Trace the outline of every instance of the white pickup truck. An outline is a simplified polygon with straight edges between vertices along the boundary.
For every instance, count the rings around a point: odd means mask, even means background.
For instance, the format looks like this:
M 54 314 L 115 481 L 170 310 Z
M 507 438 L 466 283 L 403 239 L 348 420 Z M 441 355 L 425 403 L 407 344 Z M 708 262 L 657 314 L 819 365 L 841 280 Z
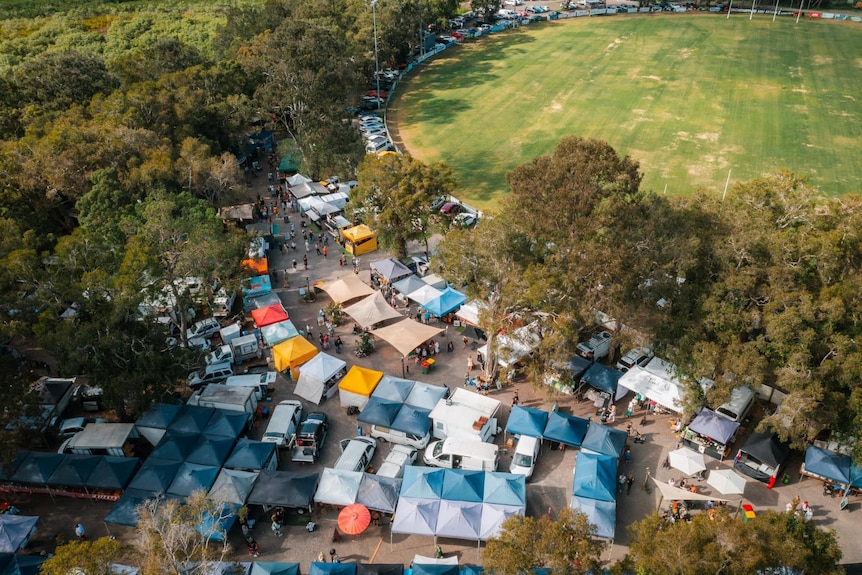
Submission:
M 401 478 L 404 472 L 404 468 L 415 463 L 417 456 L 417 450 L 408 446 L 395 444 L 377 472 L 377 475 L 384 477 L 397 478 Z

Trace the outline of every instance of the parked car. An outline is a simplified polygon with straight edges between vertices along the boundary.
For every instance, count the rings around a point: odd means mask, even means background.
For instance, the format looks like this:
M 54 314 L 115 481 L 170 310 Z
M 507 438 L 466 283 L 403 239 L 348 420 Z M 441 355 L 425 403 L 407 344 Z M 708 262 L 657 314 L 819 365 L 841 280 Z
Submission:
M 195 323 L 186 330 L 186 339 L 199 338 L 208 338 L 218 333 L 221 327 L 220 323 L 214 318 L 207 318 Z
M 463 212 L 456 215 L 453 219 L 453 224 L 464 227 L 469 227 L 475 224 L 477 220 L 476 216 L 474 214 L 467 212 Z
M 307 415 L 300 425 L 299 429 L 296 434 L 296 439 L 295 446 L 292 451 L 291 459 L 295 462 L 312 463 L 316 462 L 324 445 L 325 440 L 328 430 L 328 419 L 326 414 L 319 412 L 312 412 Z
M 400 262 L 408 268 L 412 272 L 420 276 L 424 276 L 427 272 L 429 267 L 429 261 L 423 257 L 417 256 L 408 256 L 408 257 L 400 260 Z
M 462 205 L 456 202 L 449 202 L 440 207 L 440 213 L 441 213 L 447 216 L 452 217 L 462 211 Z
M 433 211 L 437 211 L 441 209 L 443 205 L 447 203 L 447 198 L 444 196 L 438 196 L 431 202 L 430 209 Z
M 620 358 L 615 367 L 622 372 L 626 372 L 634 366 L 638 366 L 641 367 L 647 364 L 654 355 L 654 354 L 650 348 L 641 347 L 630 350 Z
M 390 141 L 386 140 L 381 142 L 369 142 L 366 146 L 366 153 L 371 154 L 392 150 L 393 146 Z
M 377 442 L 373 438 L 361 436 L 342 440 L 339 444 L 342 450 L 342 454 L 332 467 L 336 469 L 350 471 L 365 471 L 371 461 L 377 446 Z
M 593 336 L 588 341 L 578 343 L 576 347 L 579 354 L 588 359 L 595 361 L 607 356 L 609 352 L 612 335 L 606 331 L 601 331 Z
M 438 41 L 447 44 L 454 42 L 458 41 L 457 40 L 454 36 L 450 35 L 441 35 L 437 37 Z

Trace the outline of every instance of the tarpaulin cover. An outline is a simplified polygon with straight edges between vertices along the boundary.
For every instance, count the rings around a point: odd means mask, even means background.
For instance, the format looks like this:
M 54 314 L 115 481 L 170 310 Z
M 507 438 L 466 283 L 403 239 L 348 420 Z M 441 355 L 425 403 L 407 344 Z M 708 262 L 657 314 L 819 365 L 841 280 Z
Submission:
M 181 464 L 179 461 L 170 461 L 157 459 L 151 456 L 144 463 L 129 485 L 129 489 L 145 491 L 155 494 L 166 492 L 170 486 Z
M 620 457 L 623 453 L 628 436 L 626 432 L 596 423 L 591 423 L 588 428 L 584 438 L 581 444 L 581 450 L 598 454 L 611 455 L 615 457 Z
M 397 506 L 398 499 L 398 495 L 401 489 L 402 479 L 385 477 L 380 476 L 367 473 L 363 473 L 362 479 L 357 493 L 356 502 L 366 506 L 369 509 L 379 511 L 385 513 L 394 513 Z
M 397 402 L 404 402 L 409 395 L 416 382 L 410 380 L 398 378 L 388 375 L 384 375 L 371 397 Z
M 199 464 L 187 462 L 183 462 L 177 471 L 175 477 L 166 493 L 186 497 L 197 491 L 209 491 L 219 474 L 220 468 L 216 466 Z
M 617 457 L 613 456 L 579 452 L 576 457 L 576 463 L 574 471 L 573 492 L 575 496 L 604 501 L 616 501 L 616 485 Z
M 596 526 L 596 536 L 606 539 L 614 539 L 616 518 L 616 501 L 604 501 L 572 495 L 571 506 L 574 510 L 579 511 L 587 516 L 589 523 Z
M 736 432 L 740 425 L 739 423 L 731 421 L 718 415 L 708 408 L 703 408 L 688 427 L 692 431 L 698 434 L 712 439 L 725 446 Z
M 363 328 L 371 327 L 375 324 L 392 319 L 402 319 L 404 316 L 399 312 L 392 308 L 381 293 L 377 291 L 354 304 L 348 307 L 344 308 L 343 312 L 350 316 L 357 324 Z
M 220 472 L 209 492 L 209 497 L 215 501 L 239 505 L 245 504 L 256 480 L 258 476 L 258 472 L 252 472 L 222 468 Z
M 442 332 L 443 328 L 435 328 L 415 321 L 410 319 L 405 319 L 394 324 L 377 329 L 371 331 L 373 334 L 387 342 L 405 357 L 411 352 L 421 345 Z
M 300 567 L 298 563 L 286 562 L 262 562 L 256 561 L 251 563 L 251 568 L 248 575 L 300 575 Z
M 309 360 L 318 353 L 317 348 L 311 343 L 301 336 L 296 336 L 272 347 L 274 364 L 277 371 L 282 372 L 288 369 L 292 369 L 292 375 L 294 379 L 298 378 L 298 372 L 294 369 Z
M 392 429 L 421 437 L 428 433 L 432 424 L 430 417 L 430 410 L 414 407 L 407 404 L 403 404 L 397 414 L 393 422 L 389 427 Z
M 392 532 L 422 535 L 434 535 L 440 504 L 440 499 L 405 498 L 402 492 L 392 524 Z
M 356 563 L 336 563 L 312 562 L 309 571 L 309 575 L 355 575 L 356 571 Z
M 301 367 L 299 377 L 293 394 L 318 405 L 326 392 L 327 383 L 346 368 L 346 362 L 326 353 L 321 352 L 314 357 Z
M 852 460 L 849 456 L 841 455 L 834 452 L 816 447 L 812 445 L 808 447 L 805 454 L 804 471 L 819 476 L 823 477 L 841 484 L 846 484 L 850 483 L 850 469 Z
M 451 469 L 446 472 L 443 477 L 443 485 L 440 498 L 451 501 L 482 502 L 484 494 L 484 484 L 485 472 L 481 471 L 472 471 L 456 469 Z
M 12 481 L 18 483 L 45 484 L 64 459 L 63 455 L 55 453 L 36 452 L 30 451 L 25 457 L 12 477 Z
M 483 506 L 480 502 L 451 501 L 443 499 L 440 503 L 436 528 L 436 535 L 440 536 L 467 539 L 479 539 L 481 535 L 481 525 Z
M 384 400 L 372 396 L 364 407 L 358 418 L 359 422 L 390 428 L 392 423 L 395 419 L 403 404 L 399 402 Z
M 101 456 L 100 460 L 95 467 L 87 481 L 87 488 L 114 490 L 124 489 L 135 474 L 140 464 L 139 458 L 132 458 L 117 456 Z
M 271 470 L 265 470 L 260 473 L 259 477 L 252 490 L 247 503 L 254 504 L 309 509 L 313 503 L 313 497 L 317 487 L 319 477 L 318 473 L 300 473 Z
M 404 569 L 402 564 L 361 564 L 357 564 L 357 575 L 403 575 Z
M 196 434 L 202 433 L 207 426 L 215 411 L 213 407 L 207 407 L 183 405 L 180 410 L 167 428 L 171 432 L 176 432 Z
M 276 443 L 268 442 L 264 442 L 241 438 L 224 464 L 226 468 L 255 471 L 259 471 L 267 467 L 273 457 L 276 450 Z
M 441 317 L 459 308 L 467 299 L 466 295 L 448 286 L 438 297 L 422 306 L 432 314 L 437 317 Z
M 362 479 L 362 472 L 358 472 L 328 468 L 324 468 L 316 491 L 314 495 L 314 502 L 339 506 L 346 506 L 355 503 L 360 483 Z
M 489 472 L 485 474 L 483 501 L 484 503 L 524 507 L 526 504 L 526 485 L 524 480 L 518 478 L 523 476 L 514 475 L 509 473 L 497 472 Z
M 322 288 L 330 297 L 335 303 L 343 303 L 355 299 L 374 294 L 374 290 L 360 279 L 355 274 L 351 274 L 324 285 Z
M 89 455 L 65 454 L 60 464 L 51 475 L 46 483 L 50 485 L 82 487 L 87 485 L 87 480 L 90 476 L 100 460 L 102 456 Z
M 594 363 L 581 375 L 581 381 L 586 383 L 595 388 L 613 395 L 616 393 L 619 381 L 622 375 L 620 371 L 599 363 Z
M 289 319 L 288 315 L 281 304 L 276 304 L 264 308 L 254 309 L 251 312 L 253 320 L 258 328 L 260 328 L 277 323 L 285 321 Z
M 271 347 L 300 334 L 294 324 L 289 320 L 285 320 L 265 326 L 260 329 L 262 338 L 267 345 Z
M 548 440 L 557 442 L 574 447 L 580 447 L 589 426 L 589 421 L 578 417 L 562 413 L 558 411 L 552 411 L 549 415 L 547 423 L 544 430 L 543 437 Z
M 410 275 L 392 284 L 393 288 L 403 295 L 407 295 L 427 285 L 416 275 Z
M 428 410 L 433 410 L 440 400 L 446 397 L 449 392 L 448 388 L 419 382 L 416 383 L 404 403 L 415 407 Z
M 442 498 L 443 483 L 445 470 L 429 467 L 407 466 L 404 470 L 403 481 L 400 496 L 404 498 L 437 499 Z
M 389 282 L 393 282 L 412 274 L 411 270 L 394 258 L 390 257 L 371 262 L 370 268 L 382 277 Z
M 349 392 L 369 398 L 383 376 L 383 372 L 378 371 L 356 365 L 353 365 L 339 384 L 339 390 L 343 392 Z
M 31 535 L 39 519 L 39 516 L 32 516 L 12 515 L 6 514 L 0 516 L 0 552 L 7 553 L 16 553 L 21 546 Z
M 528 407 L 518 405 L 514 405 L 511 409 L 506 428 L 506 432 L 517 435 L 525 435 L 538 438 L 542 438 L 548 419 L 548 413 L 544 411 Z
M 200 433 L 191 433 L 174 432 L 169 430 L 163 437 L 149 456 L 153 458 L 163 460 L 180 462 L 185 461 L 188 456 L 196 447 L 200 437 Z
M 214 414 L 203 432 L 205 436 L 222 437 L 226 437 L 234 439 L 238 438 L 243 432 L 248 422 L 249 414 L 239 412 L 220 409 L 216 409 Z

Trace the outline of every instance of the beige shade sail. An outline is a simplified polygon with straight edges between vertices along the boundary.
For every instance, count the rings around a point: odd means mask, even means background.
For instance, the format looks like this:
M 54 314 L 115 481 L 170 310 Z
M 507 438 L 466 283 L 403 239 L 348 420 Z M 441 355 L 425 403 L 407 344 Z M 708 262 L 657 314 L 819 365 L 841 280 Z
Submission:
M 343 303 L 355 299 L 373 294 L 374 290 L 360 279 L 354 274 L 339 279 L 323 286 L 322 288 L 331 298 L 335 303 Z
M 406 319 L 397 323 L 374 330 L 371 333 L 385 341 L 391 345 L 404 356 L 405 356 L 422 344 L 437 335 L 444 329 L 431 327 L 409 319 Z
M 358 324 L 364 328 L 386 320 L 398 318 L 403 318 L 404 316 L 389 305 L 382 294 L 379 291 L 342 310 Z

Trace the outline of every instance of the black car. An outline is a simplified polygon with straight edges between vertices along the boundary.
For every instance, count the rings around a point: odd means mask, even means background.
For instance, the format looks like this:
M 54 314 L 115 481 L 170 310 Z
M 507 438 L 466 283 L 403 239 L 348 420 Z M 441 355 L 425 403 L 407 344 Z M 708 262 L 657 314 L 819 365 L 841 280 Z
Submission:
M 328 429 L 328 419 L 326 414 L 319 412 L 313 412 L 308 414 L 301 423 L 297 432 L 294 446 L 291 456 L 291 460 L 295 462 L 310 463 L 316 463 L 324 444 Z

